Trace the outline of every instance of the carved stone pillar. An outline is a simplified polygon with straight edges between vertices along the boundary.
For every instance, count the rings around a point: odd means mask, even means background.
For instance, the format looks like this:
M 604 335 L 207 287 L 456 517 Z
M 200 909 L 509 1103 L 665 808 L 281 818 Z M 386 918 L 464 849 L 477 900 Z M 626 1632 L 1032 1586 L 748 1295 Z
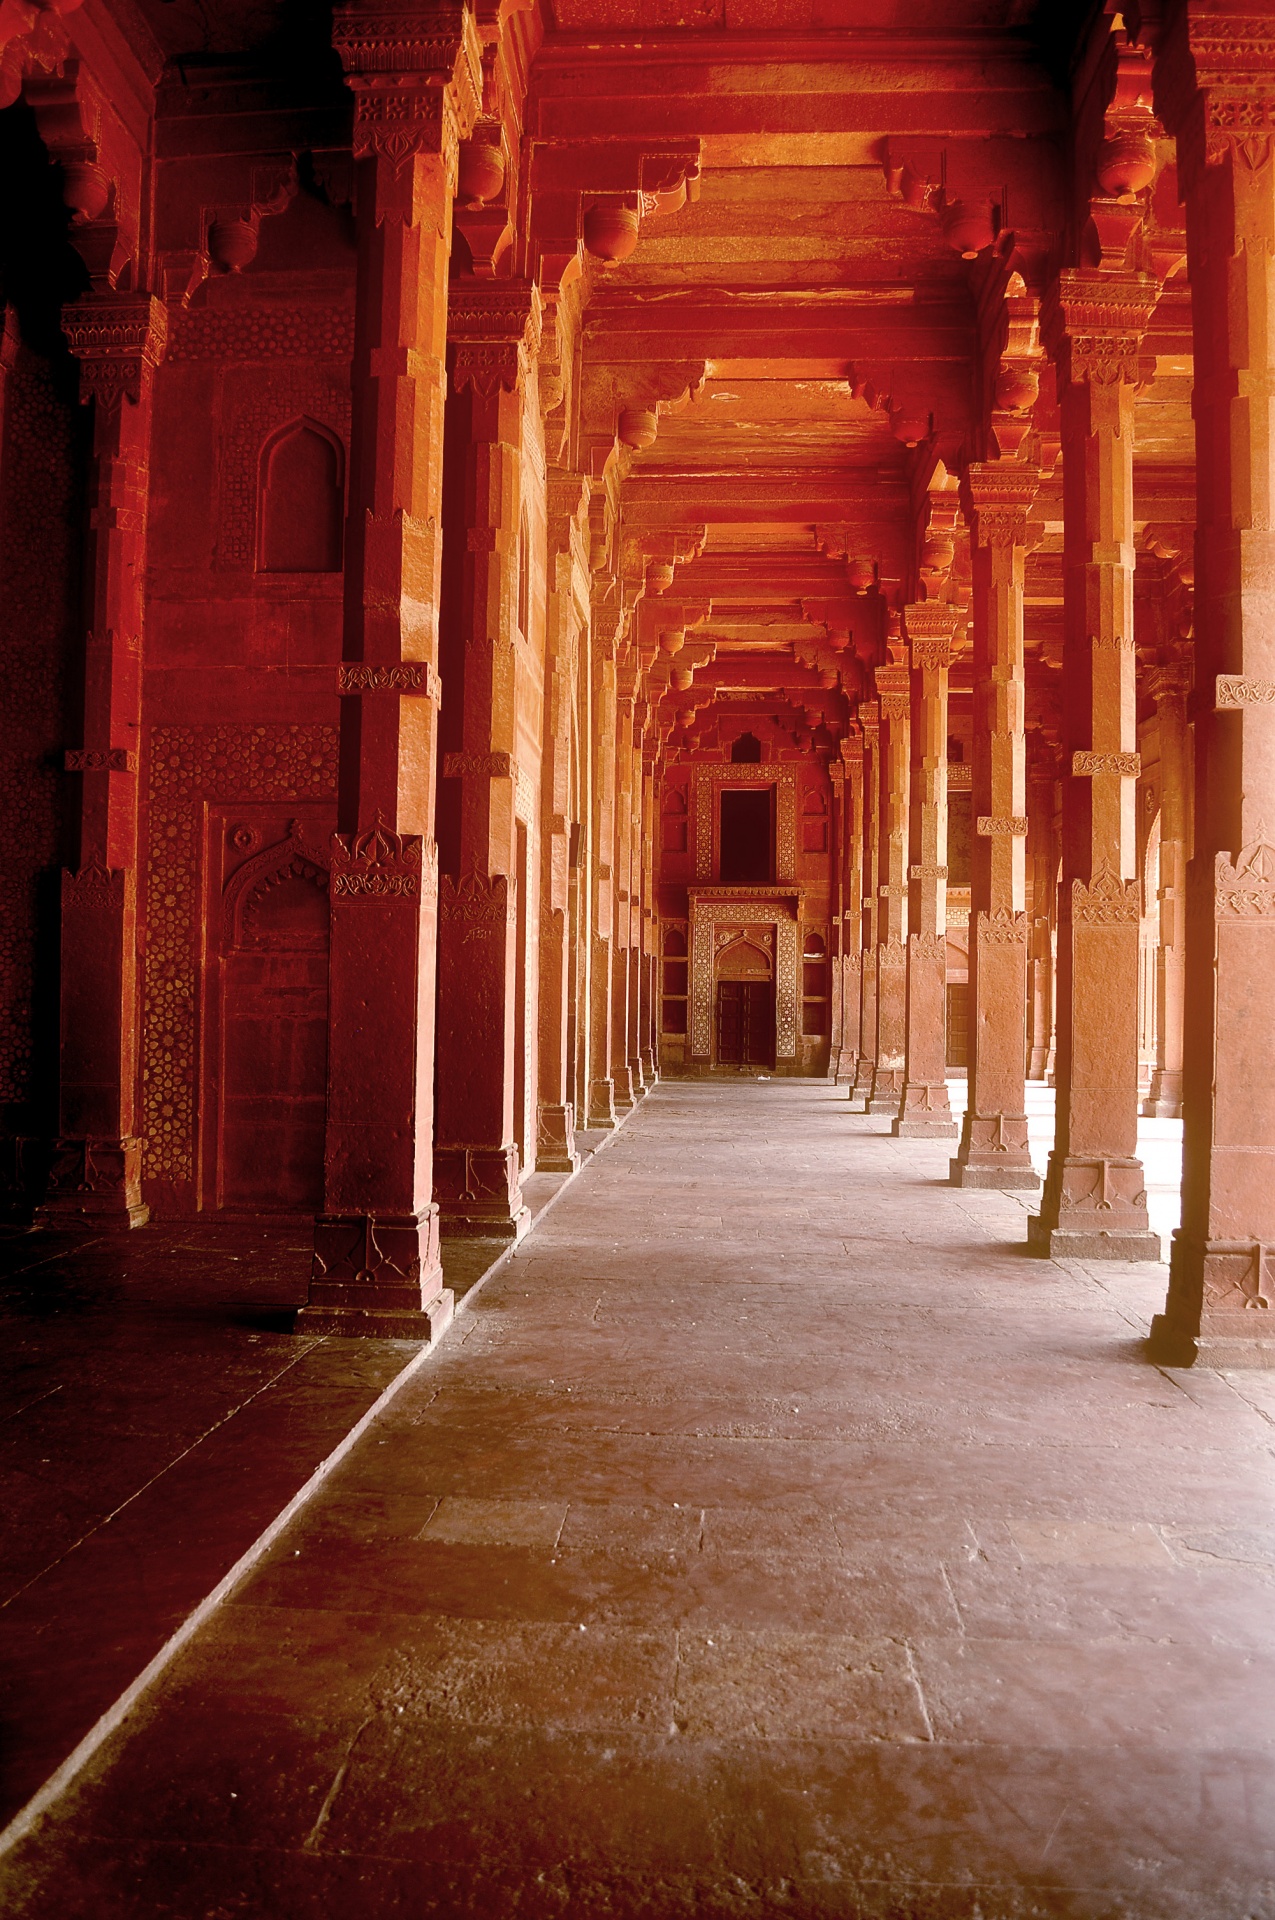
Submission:
M 518 1060 L 528 1048 L 525 1014 L 519 1005 L 518 888 L 530 885 L 530 869 L 518 851 L 517 669 L 524 388 L 528 361 L 539 337 L 539 296 L 528 282 L 452 284 L 448 324 L 456 471 L 448 476 L 448 530 L 464 538 L 456 569 L 446 576 L 448 619 L 455 618 L 461 649 L 444 663 L 452 699 L 459 707 L 460 746 L 454 749 L 456 718 L 448 726 L 442 774 L 460 790 L 448 798 L 455 818 L 446 846 L 457 870 L 440 873 L 435 1191 L 444 1232 L 518 1239 L 531 1223 L 523 1198 L 514 1104 Z
M 581 474 L 553 472 L 548 484 L 548 556 L 544 746 L 541 776 L 541 862 L 537 1148 L 537 1171 L 573 1172 L 580 1163 L 574 1140 L 575 1108 L 573 1067 L 570 1055 L 572 961 L 578 894 L 572 889 L 570 857 L 573 838 L 578 839 L 577 795 L 573 792 L 572 757 L 576 688 L 586 616 L 587 565 L 582 524 L 588 498 L 588 483 Z
M 612 978 L 615 907 L 613 877 L 615 834 L 615 744 L 617 720 L 617 690 L 614 642 L 595 641 L 593 668 L 593 857 L 591 868 L 593 941 L 590 959 L 589 1127 L 611 1129 L 617 1124 L 615 1086 L 612 1074 Z
M 1143 1171 L 1137 1155 L 1139 895 L 1136 867 L 1135 789 L 1138 771 L 1133 624 L 1133 439 L 1138 347 L 1158 291 L 1149 278 L 1067 270 L 1053 291 L 1045 329 L 1059 365 L 1064 471 L 1064 723 L 1063 876 L 1058 937 L 1056 1131 L 1040 1212 L 1029 1224 L 1029 1244 L 1040 1254 L 1081 1258 L 1158 1259 L 1160 1242 L 1148 1227 Z
M 643 1091 L 634 1080 L 630 1047 L 632 815 L 633 809 L 633 711 L 636 674 L 628 660 L 617 666 L 616 726 L 615 730 L 613 832 L 610 850 L 613 879 L 612 938 L 611 1075 L 617 1112 L 629 1111 Z
M 831 788 L 830 831 L 830 854 L 831 860 L 830 893 L 831 936 L 828 948 L 829 980 L 829 1058 L 826 1076 L 835 1083 L 841 1051 L 843 1023 L 843 974 L 842 959 L 845 936 L 843 921 L 845 894 L 846 840 L 845 768 L 839 760 L 830 760 L 828 769 Z
M 656 893 L 657 832 L 659 816 L 655 747 L 651 746 L 644 756 L 643 781 L 644 811 L 642 882 L 641 950 L 642 971 L 641 1006 L 642 1010 L 641 1049 L 644 1076 L 647 1086 L 653 1086 L 658 1078 L 658 1052 L 659 1040 L 658 919 Z
M 382 5 L 345 5 L 336 10 L 333 36 L 353 91 L 359 293 L 352 378 L 352 456 L 346 551 L 338 833 L 333 840 L 325 1202 L 317 1227 L 309 1301 L 298 1322 L 308 1330 L 433 1339 L 449 1321 L 452 1301 L 442 1284 L 432 1173 L 437 862 L 433 827 L 437 750 L 438 628 L 447 287 L 456 145 L 471 127 L 479 101 L 480 53 L 472 16 L 459 10 L 432 18 L 430 37 L 421 39 L 417 14 Z
M 906 1080 L 893 1132 L 903 1138 L 955 1138 L 958 1130 L 951 1115 L 946 1076 L 946 992 L 947 768 L 948 676 L 956 614 L 953 608 L 934 601 L 907 606 L 903 619 L 910 647 L 910 774 L 906 1022 Z
M 1055 758 L 1051 748 L 1047 754 L 1037 751 L 1029 758 L 1027 788 L 1027 853 L 1031 882 L 1031 907 L 1028 954 L 1028 1080 L 1052 1081 L 1054 1066 L 1054 980 L 1056 935 L 1058 846 L 1055 825 L 1057 784 Z
M 881 731 L 878 776 L 877 991 L 877 1035 L 873 1081 L 867 1112 L 898 1114 L 906 1081 L 908 888 L 907 881 L 910 798 L 910 678 L 907 666 L 890 665 L 876 669 Z
M 138 1096 L 137 868 L 141 666 L 153 376 L 166 340 L 167 318 L 162 302 L 149 296 L 97 293 L 66 309 L 63 327 L 81 365 L 81 396 L 94 404 L 88 615 L 85 654 L 82 746 L 68 750 L 64 764 L 80 783 L 79 867 L 61 874 L 61 927 L 59 1133 L 52 1149 L 45 1197 L 35 1219 L 61 1229 L 139 1226 L 150 1216 L 141 1194 L 141 1141 L 136 1135 Z
M 1190 661 L 1183 660 L 1157 666 L 1150 679 L 1156 706 L 1161 775 L 1159 910 L 1159 937 L 1156 958 L 1156 1059 L 1144 1112 L 1148 1117 L 1181 1118 L 1183 1081 L 1182 1073 L 1185 1000 L 1186 882 L 1190 811 L 1190 744 L 1186 705 L 1191 677 Z
M 1167 1307 L 1153 1327 L 1153 1351 L 1180 1365 L 1197 1358 L 1214 1366 L 1275 1365 L 1275 621 L 1275 482 L 1271 396 L 1275 381 L 1275 316 L 1270 299 L 1271 260 L 1275 253 L 1275 62 L 1269 16 L 1189 0 L 1178 9 L 1157 62 L 1156 105 L 1177 139 L 1193 300 L 1197 474 L 1194 841 L 1187 883 L 1183 1214 L 1173 1245 Z
M 1025 696 L 1023 599 L 1028 513 L 1038 484 L 1036 472 L 1005 460 L 971 465 L 966 476 L 966 505 L 973 538 L 974 722 L 972 793 L 975 828 L 971 870 L 968 1101 L 958 1153 L 950 1165 L 953 1186 L 1036 1191 L 1040 1183 L 1030 1159 L 1025 1105 L 1028 939 L 1025 892 L 1026 868 Z
M 856 1111 L 867 1111 L 875 1072 L 877 1036 L 877 932 L 879 913 L 878 880 L 881 847 L 880 824 L 880 709 L 877 700 L 861 702 L 859 711 L 863 732 L 863 824 L 861 884 L 861 948 L 860 1051 L 850 1097 Z
M 862 738 L 853 738 L 842 743 L 844 827 L 843 882 L 841 929 L 842 1019 L 840 1043 L 835 1066 L 835 1083 L 854 1088 L 861 1051 L 864 824 L 864 748 Z

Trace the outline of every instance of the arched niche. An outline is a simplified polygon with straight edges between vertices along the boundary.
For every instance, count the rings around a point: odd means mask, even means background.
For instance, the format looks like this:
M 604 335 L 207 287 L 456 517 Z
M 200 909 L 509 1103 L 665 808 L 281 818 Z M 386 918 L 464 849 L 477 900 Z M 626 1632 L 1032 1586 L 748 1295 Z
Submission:
M 746 938 L 739 938 L 720 950 L 717 956 L 716 972 L 719 980 L 741 981 L 770 981 L 773 977 L 773 958 L 763 947 Z
M 316 573 L 340 571 L 342 563 L 342 528 L 344 505 L 344 447 L 336 434 L 310 417 L 297 418 L 276 431 L 262 446 L 259 467 L 258 528 L 258 570 L 263 572 Z
M 324 852 L 309 843 L 297 822 L 286 839 L 264 849 L 232 873 L 223 892 L 220 964 L 216 971 L 216 1139 L 210 1203 L 231 1212 L 303 1215 L 322 1204 L 326 1098 L 329 937 L 328 868 Z
M 762 748 L 760 740 L 749 730 L 737 736 L 731 747 L 730 758 L 732 764 L 756 764 L 762 761 Z

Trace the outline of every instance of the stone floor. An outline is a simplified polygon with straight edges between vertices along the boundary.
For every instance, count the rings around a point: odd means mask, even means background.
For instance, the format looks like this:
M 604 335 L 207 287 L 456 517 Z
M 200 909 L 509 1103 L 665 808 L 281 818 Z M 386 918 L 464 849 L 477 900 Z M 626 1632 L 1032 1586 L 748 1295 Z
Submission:
M 719 1916 L 1004 1920 L 1040 1915 L 1275 1920 L 1275 1377 L 1152 1369 L 1141 1340 L 1163 1296 L 1164 1269 L 1038 1262 L 1020 1250 L 1031 1197 L 957 1192 L 944 1184 L 949 1144 L 895 1141 L 823 1083 L 659 1086 L 499 1273 L 469 1300 L 444 1348 L 412 1375 L 294 1521 L 48 1813 L 0 1864 L 0 1908 L 14 1920 L 499 1916 L 715 1920 Z

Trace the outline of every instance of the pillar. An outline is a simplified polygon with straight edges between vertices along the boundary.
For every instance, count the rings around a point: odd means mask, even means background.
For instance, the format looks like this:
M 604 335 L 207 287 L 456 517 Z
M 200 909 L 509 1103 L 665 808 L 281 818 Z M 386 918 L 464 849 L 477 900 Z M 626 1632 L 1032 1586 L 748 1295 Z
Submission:
M 1160 855 L 1156 973 L 1155 1064 L 1143 1112 L 1149 1117 L 1180 1118 L 1182 1114 L 1182 1073 L 1185 1000 L 1186 879 L 1190 810 L 1190 741 L 1186 707 L 1191 675 L 1189 661 L 1181 658 L 1156 666 L 1149 679 L 1155 703 L 1161 775 Z
M 358 294 L 352 380 L 352 446 L 345 568 L 338 831 L 332 845 L 328 1084 L 323 1213 L 317 1219 L 309 1301 L 297 1321 L 307 1330 L 433 1340 L 449 1321 L 453 1297 L 443 1286 L 432 1175 L 437 859 L 433 826 L 437 763 L 438 633 L 447 289 L 456 147 L 478 110 L 481 56 L 471 14 L 450 14 L 426 40 L 412 12 L 379 5 L 338 7 L 333 32 L 353 92 Z
M 1052 1082 L 1054 1067 L 1054 987 L 1058 854 L 1055 827 L 1057 778 L 1054 750 L 1041 744 L 1039 734 L 1033 734 L 1028 756 L 1027 803 L 1027 855 L 1031 884 L 1031 909 L 1028 956 L 1028 1080 Z
M 83 745 L 66 752 L 65 769 L 79 779 L 78 866 L 61 874 L 59 1122 L 37 1222 L 60 1229 L 135 1228 L 150 1218 L 141 1191 L 142 1140 L 137 1137 L 138 1081 L 137 907 L 142 644 L 153 382 L 168 331 L 165 308 L 151 295 L 94 293 L 65 310 L 64 324 L 69 344 L 81 364 L 81 396 L 94 405 L 84 666 Z
M 1030 1159 L 1025 1101 L 1028 988 L 1028 930 L 1026 908 L 1026 810 L 1024 642 L 1024 588 L 1028 514 L 1036 489 L 1036 471 L 1007 461 L 971 464 L 966 476 L 966 513 L 971 528 L 974 716 L 972 787 L 974 825 L 971 872 L 968 1099 L 958 1152 L 950 1165 L 953 1186 L 1035 1191 L 1040 1183 Z
M 958 1130 L 951 1115 L 946 1076 L 946 988 L 947 772 L 948 676 L 956 611 L 940 602 L 909 604 L 903 617 L 910 651 L 910 734 L 906 1012 L 906 1078 L 892 1133 L 902 1138 L 955 1138 Z
M 593 856 L 588 874 L 592 893 L 592 932 L 589 991 L 589 1128 L 613 1129 L 617 1125 L 616 1092 L 612 1071 L 612 982 L 614 917 L 615 907 L 613 881 L 617 703 L 615 642 L 598 636 L 594 648 L 591 758 L 593 765 L 592 821 Z
M 1158 56 L 1156 106 L 1177 138 L 1193 301 L 1197 478 L 1194 838 L 1187 882 L 1183 1095 L 1184 1149 L 1182 1225 L 1173 1240 L 1167 1305 L 1153 1326 L 1153 1352 L 1177 1364 L 1197 1359 L 1216 1366 L 1275 1365 L 1275 655 L 1275 315 L 1269 295 L 1275 249 L 1275 57 L 1269 18 L 1190 1 L 1178 7 Z
M 861 735 L 842 741 L 844 828 L 844 884 L 841 932 L 842 1024 L 835 1076 L 837 1084 L 854 1088 L 862 1047 L 862 1011 L 864 811 L 864 747 Z
M 444 1232 L 516 1239 L 531 1225 L 523 1197 L 514 1101 L 520 1062 L 528 1057 L 528 1030 L 521 1002 L 529 917 L 518 913 L 519 889 L 530 886 L 530 863 L 519 855 L 519 786 L 528 778 L 518 760 L 518 638 L 520 567 L 530 564 L 522 540 L 523 429 L 527 367 L 539 338 L 539 295 L 529 282 L 453 283 L 448 328 L 453 420 L 448 449 L 456 469 L 448 475 L 448 532 L 459 548 L 445 605 L 459 644 L 445 671 L 454 703 L 447 733 L 449 748 L 459 722 L 460 746 L 444 753 L 443 776 L 459 788 L 448 797 L 454 818 L 446 849 L 453 870 L 440 875 L 437 1112 L 435 1187 Z
M 907 877 L 910 804 L 910 676 L 907 666 L 892 663 L 875 670 L 880 712 L 880 746 L 878 754 L 878 862 L 876 952 L 876 1046 L 873 1082 L 866 1111 L 898 1115 L 906 1082 L 907 995 Z
M 611 1073 L 616 1111 L 629 1112 L 643 1091 L 633 1074 L 631 1040 L 631 911 L 634 699 L 636 688 L 636 670 L 626 653 L 617 664 L 616 723 L 614 742 L 614 798 L 610 852 L 613 892 L 611 951 Z
M 552 473 L 549 478 L 544 741 L 541 775 L 541 829 L 537 1171 L 570 1173 L 581 1164 L 574 1137 L 576 1108 L 571 1044 L 571 996 L 578 893 L 571 885 L 571 849 L 578 836 L 577 800 L 572 777 L 576 700 L 587 592 L 587 561 L 581 524 L 588 497 L 587 482 L 579 473 Z
M 878 874 L 880 862 L 880 704 L 874 700 L 860 703 L 859 713 L 863 734 L 863 813 L 860 946 L 861 964 L 860 987 L 860 1051 L 850 1097 L 856 1111 L 867 1111 L 875 1072 L 877 1033 L 877 972 Z
M 658 1079 L 659 1018 L 659 923 L 657 905 L 657 880 L 659 805 L 659 791 L 654 724 L 648 723 L 643 762 L 643 844 L 641 926 L 641 1055 L 645 1083 L 652 1087 Z
M 1137 1156 L 1139 885 L 1136 875 L 1135 791 L 1138 772 L 1133 623 L 1133 452 L 1138 350 L 1158 289 L 1148 277 L 1066 270 L 1053 291 L 1045 330 L 1059 365 L 1064 470 L 1063 876 L 1058 915 L 1056 1129 L 1040 1213 L 1029 1222 L 1029 1243 L 1036 1252 L 1056 1257 L 1158 1259 L 1159 1242 L 1148 1226 L 1142 1165 Z

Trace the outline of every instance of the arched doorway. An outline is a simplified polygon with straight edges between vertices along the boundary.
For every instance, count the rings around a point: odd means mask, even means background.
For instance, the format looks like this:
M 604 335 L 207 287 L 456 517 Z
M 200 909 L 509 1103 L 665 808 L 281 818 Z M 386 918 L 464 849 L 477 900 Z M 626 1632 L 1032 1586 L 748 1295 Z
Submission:
M 295 826 L 290 836 L 250 860 L 231 877 L 223 901 L 217 1060 L 216 1139 L 213 1188 L 204 1203 L 233 1212 L 309 1214 L 322 1205 L 326 1086 L 329 936 L 328 873 L 324 856 Z
M 773 957 L 750 939 L 738 938 L 720 950 L 716 961 L 716 1064 L 720 1066 L 774 1066 L 775 1057 L 775 1003 Z

